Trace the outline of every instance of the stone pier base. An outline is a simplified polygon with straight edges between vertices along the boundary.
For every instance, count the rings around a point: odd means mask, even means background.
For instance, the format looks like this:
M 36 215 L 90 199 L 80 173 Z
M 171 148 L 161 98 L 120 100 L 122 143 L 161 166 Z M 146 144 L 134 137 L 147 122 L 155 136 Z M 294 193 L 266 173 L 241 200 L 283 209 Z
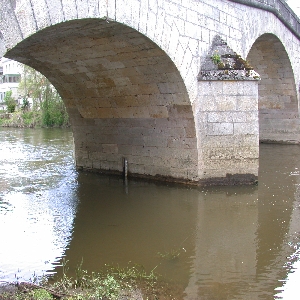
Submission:
M 259 145 L 258 111 L 257 107 L 258 103 L 258 92 L 257 81 L 201 81 L 199 84 L 199 101 L 195 106 L 195 110 L 197 121 L 197 130 L 199 143 L 198 147 L 199 151 L 199 164 L 203 164 L 199 171 L 199 178 L 208 182 L 224 182 L 228 181 L 232 182 L 253 182 L 257 179 L 258 171 Z

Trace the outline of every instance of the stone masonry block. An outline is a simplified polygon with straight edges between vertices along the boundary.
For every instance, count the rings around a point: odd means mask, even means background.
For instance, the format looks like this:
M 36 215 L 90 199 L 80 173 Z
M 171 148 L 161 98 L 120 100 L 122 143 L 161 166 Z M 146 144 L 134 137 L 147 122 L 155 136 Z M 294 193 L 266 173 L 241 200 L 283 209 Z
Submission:
M 229 160 L 234 159 L 238 160 L 253 159 L 258 158 L 259 154 L 259 148 L 258 146 L 256 147 L 231 147 L 211 148 L 207 148 L 203 149 L 203 152 L 206 158 L 210 160 Z
M 176 178 L 188 178 L 188 169 L 179 169 L 170 167 L 170 173 L 175 175 L 173 176 Z
M 140 6 L 139 23 L 138 28 L 141 33 L 147 35 L 147 31 L 148 9 L 148 1 L 141 1 Z
M 95 17 L 101 18 L 105 17 L 106 13 L 106 7 L 105 2 L 96 0 L 89 0 L 88 12 L 88 16 L 92 18 Z
M 249 169 L 251 169 L 251 171 L 256 170 L 252 174 L 256 175 L 257 177 L 258 173 L 258 160 L 256 157 L 255 159 L 235 160 L 234 159 L 228 160 L 210 160 L 206 162 L 205 166 L 205 170 L 208 174 L 209 170 L 219 170 L 223 175 L 221 176 L 226 176 L 226 174 L 245 174 L 249 173 Z
M 198 16 L 198 12 L 197 11 L 192 9 L 192 8 L 187 7 L 187 18 L 186 16 L 187 20 L 188 20 L 192 23 L 194 24 L 198 24 L 199 22 Z
M 247 134 L 254 135 L 258 135 L 259 133 L 259 129 L 258 122 L 254 122 L 256 123 L 234 123 L 234 134 L 237 135 L 241 135 L 239 134 L 245 135 L 249 135 Z
M 7 23 L 6 29 L 4 31 L 1 27 L 1 31 L 2 31 L 4 35 L 6 30 L 14 30 L 14 32 L 7 32 L 6 34 L 11 36 L 11 38 L 14 37 L 14 33 L 17 32 L 17 27 L 21 27 L 20 28 L 22 32 L 22 36 L 26 37 L 34 33 L 36 29 L 36 24 L 33 13 L 32 14 L 32 9 L 28 2 L 26 5 L 16 7 L 15 13 L 15 17 L 16 17 L 18 22 L 14 24 L 11 24 L 11 28 Z M 14 15 L 11 11 L 8 15 L 9 18 L 14 19 Z M 4 16 L 2 16 L 3 18 L 4 20 Z
M 170 176 L 171 172 L 171 167 L 167 166 L 158 166 L 154 165 L 150 168 L 149 166 L 145 166 L 145 174 L 152 176 L 158 176 L 156 175 L 166 176 Z
M 234 96 L 238 95 L 239 91 L 239 81 L 224 81 L 223 84 L 223 93 L 221 93 L 225 96 L 226 95 L 230 96 Z
M 185 20 L 186 18 L 186 8 L 181 5 L 181 4 L 173 2 L 167 1 L 165 5 L 165 9 L 167 9 L 167 14 L 168 14 L 176 18 Z
M 102 151 L 105 153 L 109 153 L 114 154 L 118 153 L 118 145 L 116 144 L 102 144 Z
M 209 81 L 201 81 L 203 82 L 199 82 L 199 94 L 202 96 L 221 95 L 223 95 L 223 81 L 217 81 L 213 82 Z
M 132 5 L 133 5 L 132 1 L 119 0 L 117 4 L 116 2 L 116 18 L 118 21 L 119 22 L 125 24 L 129 26 L 132 26 Z M 137 5 L 139 5 L 138 2 Z M 126 9 L 123 8 L 126 7 Z M 136 4 L 135 2 L 134 4 Z
M 169 148 L 186 149 L 196 148 L 196 142 L 197 142 L 196 138 L 181 138 L 171 137 L 169 138 L 168 139 L 167 145 Z
M 166 137 L 162 136 L 158 136 L 154 137 L 155 136 L 147 137 L 147 136 L 143 138 L 145 146 L 157 147 L 161 147 L 166 148 L 167 146 L 167 141 Z
M 191 156 L 187 154 L 184 158 L 180 158 L 176 157 L 175 156 L 170 158 L 169 162 L 171 166 L 179 166 L 179 169 L 192 169 L 195 165 L 196 164 L 197 166 L 197 161 L 198 157 L 196 156 L 191 155 Z
M 155 32 L 157 24 L 157 15 L 156 11 L 152 11 L 150 10 L 149 9 L 147 19 L 148 17 L 147 26 L 147 34 L 150 39 L 154 38 L 155 34 Z M 155 10 L 155 6 L 156 6 L 154 3 L 153 7 Z M 150 2 L 149 3 L 150 5 Z
M 109 171 L 109 170 L 122 172 L 123 170 L 122 162 L 120 158 L 120 161 L 101 161 L 100 163 L 100 167 L 102 170 L 106 170 Z
M 64 15 L 66 20 L 70 20 L 75 19 L 78 17 L 77 12 L 76 4 L 76 0 L 71 0 L 66 3 L 67 2 L 62 2 L 63 4 L 63 9 Z
M 48 0 L 46 0 L 46 3 L 47 7 L 49 10 L 50 23 L 53 24 L 59 23 L 64 21 L 63 9 L 62 2 L 59 0 L 54 0 L 49 3 L 50 1 Z M 50 4 L 52 5 L 49 5 Z
M 144 145 L 140 146 L 142 145 L 132 145 L 131 154 L 134 156 L 141 156 L 146 157 L 150 156 L 150 151 L 149 147 L 145 147 Z
M 78 18 L 85 18 L 89 16 L 89 5 L 90 5 L 89 1 L 85 0 L 76 0 L 77 14 Z
M 126 158 L 128 162 L 128 166 L 135 165 L 135 164 L 139 165 L 150 166 L 148 165 L 153 165 L 153 159 L 152 157 L 140 154 L 135 155 L 131 154 L 129 154 L 123 157 Z
M 233 130 L 233 123 L 209 123 L 207 127 L 207 134 L 210 135 L 218 136 L 221 135 L 233 135 L 234 131 Z
M 207 121 L 210 122 L 234 122 L 232 123 L 239 122 L 245 122 L 243 123 L 252 122 L 258 122 L 258 116 L 257 112 L 251 112 L 253 111 L 247 112 L 241 112 L 232 111 L 228 112 L 208 112 L 207 115 Z
M 241 86 L 243 89 L 243 95 L 247 96 L 258 97 L 258 82 L 254 81 L 243 81 L 242 83 L 241 81 Z
M 147 174 L 145 165 L 141 164 L 141 165 L 135 163 L 131 163 L 128 167 L 128 169 L 130 173 L 143 174 Z
M 237 96 L 236 99 L 237 103 L 236 104 L 236 110 L 239 111 L 258 111 L 258 100 L 256 97 L 248 96 Z

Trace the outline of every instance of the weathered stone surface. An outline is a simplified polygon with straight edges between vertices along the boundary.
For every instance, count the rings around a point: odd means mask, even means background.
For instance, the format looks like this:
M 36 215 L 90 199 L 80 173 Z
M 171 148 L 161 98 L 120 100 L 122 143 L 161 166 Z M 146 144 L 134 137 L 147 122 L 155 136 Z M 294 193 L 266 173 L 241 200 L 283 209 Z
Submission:
M 199 177 L 206 178 L 225 178 L 230 174 L 248 174 L 250 169 L 254 179 L 258 174 L 258 159 L 259 155 L 258 136 L 258 107 L 257 78 L 251 78 L 243 76 L 239 73 L 238 76 L 229 72 L 248 72 L 253 71 L 248 64 L 233 52 L 220 37 L 216 37 L 203 65 L 202 66 L 198 77 L 199 83 L 199 102 L 196 102 L 194 109 L 198 117 L 197 122 L 197 135 L 201 137 L 201 153 L 199 150 L 199 159 L 203 165 Z M 220 66 L 222 63 L 222 70 L 218 70 Z M 246 138 L 252 136 L 251 140 Z M 254 73 L 256 77 L 259 74 Z M 212 58 L 215 53 L 216 57 Z
M 197 125 L 197 135 L 201 142 L 201 151 L 199 151 L 199 160 L 203 165 L 199 177 L 208 178 L 226 177 L 226 174 L 247 174 L 251 170 L 253 176 L 257 176 L 258 168 L 259 146 L 258 148 L 259 138 L 258 113 L 257 109 L 258 97 L 255 86 L 257 90 L 257 81 L 250 81 L 254 88 L 249 89 L 239 90 L 235 96 L 232 91 L 236 90 L 233 85 L 239 85 L 238 81 L 231 81 L 229 90 L 231 95 L 226 97 L 221 94 L 199 97 L 199 102 L 195 105 L 194 110 L 198 116 Z M 210 86 L 211 90 L 216 83 L 216 89 L 221 87 L 219 81 L 200 81 L 198 85 Z M 205 93 L 206 89 L 202 87 L 198 90 Z M 253 90 L 253 96 L 250 95 L 249 90 Z M 223 86 L 228 82 L 222 82 Z M 243 90 L 246 96 L 242 96 Z M 220 102 L 223 105 L 215 105 Z M 222 86 L 223 90 L 227 89 Z
M 191 0 L 187 1 L 175 0 L 152 1 L 144 0 L 125 1 L 121 0 L 52 0 L 19 0 L 15 1 L 3 0 L 0 9 L 0 53 L 36 68 L 51 80 L 62 96 L 68 110 L 73 128 L 77 166 L 111 172 L 122 172 L 124 156 L 128 159 L 130 174 L 177 180 L 211 183 L 215 181 L 219 184 L 252 181 L 257 176 L 258 148 L 259 135 L 264 141 L 300 142 L 300 132 L 298 110 L 298 87 L 300 79 L 300 42 L 297 34 L 297 27 L 287 28 L 272 12 L 226 0 Z M 268 1 L 268 6 L 276 9 L 286 4 L 279 0 Z M 220 54 L 220 66 L 210 59 L 215 54 Z M 298 25 L 299 20 L 291 13 L 288 18 Z M 257 73 L 262 77 L 259 82 Z
M 254 71 L 249 62 L 245 60 L 239 55 L 230 48 L 227 44 L 221 37 L 217 35 L 212 42 L 212 46 L 203 64 L 202 64 L 200 72 L 198 76 L 199 81 L 205 80 L 209 81 L 218 80 L 224 81 L 228 80 L 232 81 L 241 80 L 260 80 L 259 74 Z

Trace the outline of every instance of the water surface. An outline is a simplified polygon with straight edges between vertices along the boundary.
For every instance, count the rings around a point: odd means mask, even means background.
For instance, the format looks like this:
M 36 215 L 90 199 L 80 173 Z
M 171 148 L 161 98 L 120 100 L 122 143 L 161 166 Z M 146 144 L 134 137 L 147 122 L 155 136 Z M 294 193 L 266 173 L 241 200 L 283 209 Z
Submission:
M 144 266 L 147 271 L 156 270 L 165 280 L 181 288 L 180 299 L 293 299 L 300 276 L 299 254 L 300 210 L 300 146 L 261 145 L 260 150 L 259 186 L 198 188 L 133 180 L 125 182 L 122 178 L 102 176 L 91 173 L 77 172 L 74 165 L 72 133 L 68 130 L 52 129 L 14 129 L 0 128 L 0 228 L 1 232 L 0 263 L 0 280 L 13 281 L 23 281 L 44 274 L 61 273 L 62 258 L 67 259 L 71 274 L 83 258 L 83 268 L 97 272 L 105 263 L 126 266 L 130 263 Z M 170 258 L 173 253 L 179 254 L 175 259 Z

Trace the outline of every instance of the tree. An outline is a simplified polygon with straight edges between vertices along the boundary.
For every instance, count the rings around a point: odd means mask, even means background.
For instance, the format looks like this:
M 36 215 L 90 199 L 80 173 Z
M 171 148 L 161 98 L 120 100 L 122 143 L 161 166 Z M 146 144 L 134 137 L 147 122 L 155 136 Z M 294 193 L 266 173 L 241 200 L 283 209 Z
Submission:
M 19 93 L 23 95 L 23 99 L 33 98 L 33 105 L 32 109 L 37 113 L 41 113 L 41 117 L 42 125 L 47 126 L 64 126 L 68 125 L 68 115 L 64 104 L 60 96 L 54 87 L 47 78 L 37 71 L 23 64 L 23 75 L 20 82 L 19 87 Z
M 9 113 L 13 113 L 15 110 L 16 106 L 16 102 L 14 98 L 12 96 L 12 91 L 7 91 L 5 94 L 4 101 L 7 107 L 7 112 Z
M 28 111 L 29 111 L 30 107 L 30 103 L 27 97 L 25 97 L 24 96 L 23 101 L 21 108 L 23 112 Z

